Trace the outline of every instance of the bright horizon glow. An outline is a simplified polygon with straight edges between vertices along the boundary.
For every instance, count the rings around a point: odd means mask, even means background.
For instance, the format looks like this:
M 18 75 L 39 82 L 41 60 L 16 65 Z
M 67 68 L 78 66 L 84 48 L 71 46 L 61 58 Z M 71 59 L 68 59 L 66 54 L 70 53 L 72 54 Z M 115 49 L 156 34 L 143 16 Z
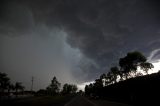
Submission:
M 159 71 L 160 69 L 160 60 L 155 61 L 157 62 L 151 62 L 154 66 L 154 68 L 149 71 L 149 74 L 155 73 Z
M 79 91 L 80 90 L 84 91 L 85 86 L 91 84 L 89 83 L 94 83 L 94 81 L 88 81 L 90 82 L 85 82 L 81 84 L 78 84 L 77 86 Z

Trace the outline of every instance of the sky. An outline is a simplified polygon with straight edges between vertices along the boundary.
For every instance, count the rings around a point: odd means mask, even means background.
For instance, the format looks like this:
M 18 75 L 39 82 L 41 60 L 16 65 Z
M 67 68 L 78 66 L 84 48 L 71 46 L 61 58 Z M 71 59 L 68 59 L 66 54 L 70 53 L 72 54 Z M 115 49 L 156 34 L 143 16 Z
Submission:
M 0 3 L 0 68 L 1 72 L 6 72 L 13 82 L 17 81 L 22 82 L 26 89 L 30 89 L 32 75 L 34 78 L 34 85 L 33 89 L 38 90 L 38 89 L 47 87 L 54 75 L 62 84 L 67 83 L 83 85 L 93 80 L 103 73 L 107 73 L 110 67 L 118 65 L 118 61 L 120 57 L 124 57 L 128 52 L 135 51 L 141 51 L 148 59 L 148 61 L 152 62 L 156 67 L 157 72 L 160 62 L 160 16 L 159 12 L 160 8 L 160 2 L 156 0 L 83 0 L 1 0 Z

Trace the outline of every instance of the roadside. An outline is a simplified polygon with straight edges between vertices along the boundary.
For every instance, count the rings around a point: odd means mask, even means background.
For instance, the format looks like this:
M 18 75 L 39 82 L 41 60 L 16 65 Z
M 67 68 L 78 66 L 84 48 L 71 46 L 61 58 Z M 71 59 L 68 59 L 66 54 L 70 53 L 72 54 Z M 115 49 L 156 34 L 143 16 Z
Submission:
M 1 105 L 2 104 L 1 106 L 13 106 L 11 105 L 18 106 L 63 106 L 75 96 L 72 95 L 69 95 L 65 96 L 42 96 L 36 97 L 24 98 L 20 99 L 12 100 L 1 101 Z

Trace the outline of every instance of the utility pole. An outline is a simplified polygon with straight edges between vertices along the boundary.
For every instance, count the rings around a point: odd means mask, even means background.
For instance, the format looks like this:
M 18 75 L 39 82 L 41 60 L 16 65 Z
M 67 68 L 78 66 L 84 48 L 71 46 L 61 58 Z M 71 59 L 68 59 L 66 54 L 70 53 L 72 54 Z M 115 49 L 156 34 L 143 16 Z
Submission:
M 34 77 L 32 75 L 31 84 L 31 91 L 33 91 L 33 87 Z

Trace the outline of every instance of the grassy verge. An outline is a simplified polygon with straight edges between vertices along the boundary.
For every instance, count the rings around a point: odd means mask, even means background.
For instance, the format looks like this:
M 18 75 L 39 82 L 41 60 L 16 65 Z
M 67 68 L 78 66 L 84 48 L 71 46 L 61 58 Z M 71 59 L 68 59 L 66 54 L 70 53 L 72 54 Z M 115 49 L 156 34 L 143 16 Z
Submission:
M 3 104 L 3 106 L 13 106 L 11 105 L 16 106 L 62 106 L 74 97 L 73 95 L 62 96 L 58 95 L 59 96 L 46 96 L 36 97 L 26 98 L 14 100 L 6 101 L 2 101 L 4 102 L 0 104 Z

